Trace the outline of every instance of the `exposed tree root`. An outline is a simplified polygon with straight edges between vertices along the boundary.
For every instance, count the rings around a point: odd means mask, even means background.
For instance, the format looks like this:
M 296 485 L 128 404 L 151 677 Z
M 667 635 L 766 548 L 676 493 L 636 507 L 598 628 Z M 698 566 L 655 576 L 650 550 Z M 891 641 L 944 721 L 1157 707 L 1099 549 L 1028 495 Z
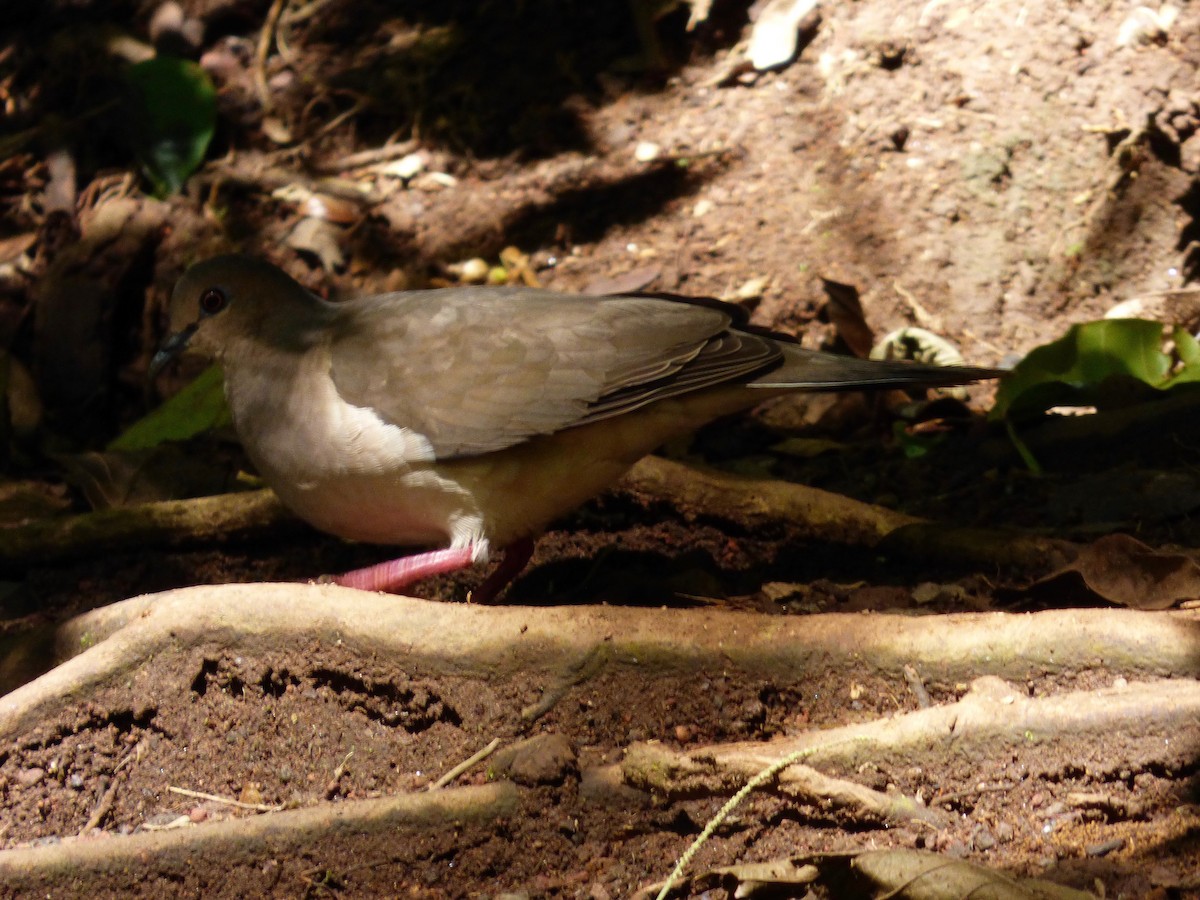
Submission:
M 1035 576 L 1060 567 L 1074 558 L 1077 549 L 1072 543 L 995 529 L 969 529 L 930 522 L 822 490 L 790 482 L 739 476 L 708 469 L 698 469 L 655 456 L 641 460 L 625 478 L 626 487 L 669 500 L 686 516 L 708 516 L 735 522 L 752 531 L 783 523 L 796 534 L 825 542 L 881 548 L 891 554 L 920 559 L 935 558 L 954 563 L 995 566 Z M 134 548 L 194 545 L 271 532 L 288 525 L 299 527 L 269 490 L 109 509 L 62 519 L 41 520 L 0 532 L 0 568 L 18 568 Z
M 0 531 L 0 568 L 11 569 L 138 548 L 161 547 L 224 541 L 275 531 L 286 523 L 297 523 L 268 489 L 187 500 L 169 501 L 126 507 L 117 507 L 65 518 L 46 518 Z
M 103 691 L 117 689 L 157 657 L 195 652 L 257 655 L 328 642 L 363 658 L 385 657 L 402 670 L 496 680 L 533 677 L 545 684 L 551 702 L 618 668 L 640 680 L 731 672 L 793 685 L 835 669 L 890 679 L 902 692 L 908 665 L 934 684 L 972 683 L 962 700 L 884 719 L 762 743 L 729 743 L 681 753 L 650 743 L 633 744 L 619 768 L 584 770 L 579 794 L 585 804 L 642 803 L 648 791 L 671 799 L 732 794 L 753 776 L 788 753 L 802 752 L 807 766 L 791 765 L 770 783 L 772 791 L 855 824 L 906 822 L 936 829 L 947 819 L 938 797 L 928 802 L 858 784 L 856 773 L 865 764 L 901 772 L 959 757 L 969 761 L 1039 757 L 1041 746 L 1122 739 L 1121 767 L 1182 772 L 1194 764 L 1196 724 L 1200 714 L 1200 612 L 1152 613 L 1121 610 L 1064 610 L 1025 615 L 994 614 L 921 617 L 853 614 L 777 617 L 719 611 L 591 607 L 540 609 L 442 604 L 323 585 L 265 584 L 200 587 L 132 599 L 82 615 L 59 631 L 66 663 L 0 700 L 0 739 L 18 741 L 46 723 L 69 720 Z M 155 871 L 167 871 L 200 843 L 223 850 L 308 846 L 341 829 L 378 829 L 511 815 L 523 794 L 503 783 L 470 793 L 452 790 L 316 807 L 114 840 L 80 841 L 0 853 L 0 881 L 31 884 L 68 872 L 132 869 L 149 860 Z M 1104 673 L 1111 688 L 1036 697 L 1006 681 Z M 510 716 L 519 729 L 521 710 L 514 704 Z M 1054 753 L 1054 760 L 1076 760 L 1073 754 Z
M 1191 679 L 1134 683 L 1108 689 L 1031 698 L 1020 689 L 992 675 L 975 680 L 969 693 L 958 702 L 859 725 L 846 726 L 768 743 L 733 743 L 677 753 L 657 744 L 636 744 L 628 750 L 621 768 L 628 784 L 670 797 L 721 794 L 783 757 L 804 750 L 808 759 L 852 770 L 867 761 L 898 759 L 917 765 L 931 750 L 940 755 L 951 745 L 957 752 L 980 755 L 999 744 L 1018 747 L 1091 736 L 1132 733 L 1145 743 L 1137 765 L 1171 767 L 1188 764 L 1196 748 L 1169 739 L 1200 721 L 1200 682 Z M 893 794 L 884 794 L 823 775 L 798 764 L 783 771 L 776 782 L 779 791 L 805 801 L 848 808 L 865 817 L 889 820 L 917 818 L 935 825 L 940 815 Z
M 775 895 L 799 896 L 799 888 L 821 880 L 827 887 L 835 884 L 834 897 L 882 896 L 899 900 L 957 900 L 986 897 L 990 900 L 1097 900 L 1097 895 L 1042 880 L 1014 877 L 1002 871 L 926 852 L 896 849 L 843 854 L 821 854 L 722 867 L 698 873 L 675 884 L 669 896 L 700 895 L 722 888 L 731 896 Z M 650 900 L 664 887 L 663 883 L 646 886 L 635 894 L 635 900 Z
M 410 660 L 432 670 L 469 674 L 541 673 L 551 686 L 587 680 L 610 666 L 632 667 L 646 673 L 716 671 L 733 665 L 746 672 L 792 680 L 836 666 L 871 670 L 903 680 L 904 665 L 916 665 L 924 676 L 952 683 L 987 674 L 1018 680 L 1044 674 L 1089 670 L 1101 665 L 1130 678 L 1162 675 L 1200 677 L 1200 612 L 1154 613 L 1120 610 L 1062 610 L 1023 615 L 964 614 L 929 617 L 830 614 L 801 617 L 769 617 L 710 610 L 661 610 L 590 607 L 540 609 L 454 605 L 362 592 L 330 585 L 243 584 L 197 587 L 134 598 L 84 614 L 59 629 L 57 655 L 68 662 L 0 699 L 0 738 L 17 733 L 63 706 L 80 702 L 101 685 L 116 681 L 158 654 L 194 647 L 288 648 L 310 641 L 339 641 L 357 651 Z
M 454 829 L 465 821 L 486 820 L 512 815 L 518 807 L 519 792 L 513 783 L 501 783 L 338 803 L 169 830 L 143 832 L 123 838 L 66 843 L 0 851 L 0 882 L 9 890 L 21 893 L 20 885 L 59 874 L 81 879 L 98 870 L 134 869 L 152 858 L 160 871 L 189 866 L 189 858 L 202 848 L 221 851 L 232 857 L 269 848 L 271 854 L 301 857 L 309 845 L 343 835 L 411 829 Z
M 657 457 L 647 457 L 625 477 L 626 486 L 668 499 L 686 515 L 715 517 L 739 523 L 753 532 L 783 521 L 801 535 L 825 542 L 876 547 L 892 555 L 1001 568 L 1030 575 L 1042 574 L 1067 564 L 1077 554 L 1076 545 L 1067 541 L 1031 536 L 999 529 L 970 528 L 930 522 L 889 509 L 792 482 L 744 477 L 710 469 L 698 469 Z

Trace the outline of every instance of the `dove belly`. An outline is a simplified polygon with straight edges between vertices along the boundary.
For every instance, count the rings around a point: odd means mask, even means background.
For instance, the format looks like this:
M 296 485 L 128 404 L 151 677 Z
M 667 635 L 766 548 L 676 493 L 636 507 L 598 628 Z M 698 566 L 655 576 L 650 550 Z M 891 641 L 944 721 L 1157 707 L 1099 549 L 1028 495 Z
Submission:
M 483 531 L 493 547 L 502 547 L 518 539 L 540 534 L 550 523 L 615 484 L 634 463 L 670 439 L 688 433 L 716 417 L 746 408 L 777 392 L 755 392 L 737 386 L 661 401 L 631 413 L 531 439 L 506 450 L 438 464 L 438 473 L 465 491 L 481 516 Z
M 464 545 L 483 536 L 482 517 L 468 493 L 430 469 L 410 470 L 400 473 L 373 474 L 353 473 L 338 475 L 307 483 L 282 482 L 263 475 L 285 505 L 316 528 L 349 540 L 381 544 L 408 545 Z

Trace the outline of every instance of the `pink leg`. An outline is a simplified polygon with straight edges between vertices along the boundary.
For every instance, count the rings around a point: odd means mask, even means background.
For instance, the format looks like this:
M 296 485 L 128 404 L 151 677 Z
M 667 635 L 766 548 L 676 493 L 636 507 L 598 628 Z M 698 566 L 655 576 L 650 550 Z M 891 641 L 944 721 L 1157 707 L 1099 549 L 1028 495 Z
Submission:
M 528 536 L 517 540 L 505 548 L 503 558 L 478 588 L 471 593 L 470 598 L 471 602 L 486 604 L 491 602 L 504 590 L 527 565 L 534 549 L 534 540 Z
M 450 548 L 403 557 L 349 572 L 332 578 L 333 583 L 362 590 L 393 592 L 425 577 L 456 571 L 472 564 L 474 552 L 471 545 L 461 548 Z

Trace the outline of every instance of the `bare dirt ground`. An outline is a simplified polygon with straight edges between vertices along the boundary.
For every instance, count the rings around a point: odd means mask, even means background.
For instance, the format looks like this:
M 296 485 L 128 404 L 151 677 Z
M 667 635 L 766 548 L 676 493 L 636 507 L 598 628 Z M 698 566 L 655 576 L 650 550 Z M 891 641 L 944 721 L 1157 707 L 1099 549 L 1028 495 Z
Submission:
M 273 515 L 221 539 L 115 538 L 99 552 L 8 557 L 0 731 L 0 896 L 626 896 L 662 879 L 727 799 L 758 771 L 794 750 L 814 772 L 786 769 L 724 819 L 690 865 L 681 896 L 1001 896 L 1199 897 L 1200 618 L 1195 610 L 1113 609 L 1070 577 L 1028 590 L 1060 547 L 1051 544 L 960 546 L 946 537 L 1005 526 L 1046 542 L 1125 531 L 1156 547 L 1197 548 L 1197 418 L 1189 411 L 1130 436 L 1042 441 L 1043 475 L 1026 473 L 1003 435 L 974 419 L 923 459 L 905 460 L 874 402 L 784 401 L 735 423 L 720 423 L 670 454 L 756 476 L 794 480 L 944 525 L 932 543 L 852 538 L 848 517 L 819 533 L 785 514 L 660 484 L 649 469 L 560 523 L 498 608 L 461 603 L 481 573 L 433 579 L 412 591 L 430 603 L 298 583 L 383 557 L 378 548 L 348 546 Z M 3 39 L 4 89 L 14 123 L 38 133 L 0 164 L 0 327 L 36 377 L 58 445 L 15 454 L 10 465 L 67 513 L 84 503 L 45 450 L 95 449 L 145 409 L 144 374 L 170 286 L 189 262 L 231 248 L 264 255 L 327 295 L 454 282 L 457 263 L 516 246 L 541 285 L 566 290 L 655 290 L 739 299 L 761 324 L 799 333 L 812 347 L 832 338 L 822 278 L 856 287 L 875 333 L 917 323 L 953 341 L 971 363 L 999 364 L 1130 298 L 1185 288 L 1197 278 L 1200 198 L 1200 13 L 1095 2 L 1060 4 L 870 0 L 824 5 L 794 64 L 759 74 L 736 66 L 754 9 L 724 3 L 689 34 L 686 8 L 640 18 L 629 5 L 284 3 L 185 2 L 204 35 L 192 48 L 219 88 L 220 127 L 209 161 L 176 198 L 155 202 L 137 188 L 104 111 L 113 26 L 144 40 L 155 8 L 148 4 L 53 4 Z M 293 237 L 308 206 L 298 187 L 349 206 L 316 250 Z M 500 749 L 437 792 L 424 788 L 495 738 Z M 217 441 L 200 453 L 236 473 L 238 452 Z M 189 591 L 117 602 L 186 585 L 297 581 Z M 416 174 L 385 169 L 410 151 L 422 154 Z M 971 406 L 984 410 L 992 388 L 971 388 Z M 770 860 L 775 869 L 717 871 Z

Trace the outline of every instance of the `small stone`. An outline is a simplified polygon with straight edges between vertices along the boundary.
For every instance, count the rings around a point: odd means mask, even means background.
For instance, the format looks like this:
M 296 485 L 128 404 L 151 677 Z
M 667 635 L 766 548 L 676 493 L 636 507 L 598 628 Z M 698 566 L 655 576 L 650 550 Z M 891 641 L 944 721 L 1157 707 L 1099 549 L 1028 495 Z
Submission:
M 488 264 L 484 259 L 476 257 L 450 267 L 451 271 L 459 277 L 462 282 L 469 284 L 481 284 L 487 279 L 490 268 Z
M 954 859 L 966 859 L 969 855 L 969 850 L 966 844 L 962 840 L 952 839 L 943 850 L 944 855 Z
M 489 770 L 496 776 L 510 778 L 519 784 L 530 785 L 561 784 L 570 773 L 576 772 L 576 756 L 567 738 L 558 733 L 544 733 L 517 743 L 498 752 Z
M 164 830 L 169 828 L 178 827 L 176 823 L 182 818 L 186 820 L 188 818 L 172 812 L 161 812 L 149 816 L 142 822 L 142 829 L 150 831 L 160 830 Z
M 189 811 L 188 816 L 189 820 L 194 823 L 200 823 L 204 821 L 208 818 L 209 814 L 208 810 L 202 807 L 195 807 Z
M 971 843 L 975 850 L 985 851 L 992 849 L 996 844 L 996 839 L 990 832 L 985 829 L 981 829 L 972 835 Z
M 37 767 L 23 769 L 17 773 L 16 780 L 17 784 L 23 787 L 33 787 L 40 783 L 44 778 L 46 773 L 44 769 Z
M 1175 10 L 1164 7 L 1160 12 L 1146 6 L 1139 6 L 1132 10 L 1119 27 L 1115 43 L 1119 47 L 1151 43 L 1165 40 L 1166 34 L 1175 21 Z
M 428 175 L 428 181 L 429 187 L 436 188 L 448 188 L 457 185 L 458 179 L 449 173 L 441 172 L 433 172 Z
M 1090 857 L 1102 857 L 1124 848 L 1126 844 L 1125 838 L 1118 837 L 1099 843 L 1088 845 L 1085 849 L 1086 855 Z
M 416 152 L 405 156 L 388 164 L 383 170 L 385 174 L 399 178 L 404 181 L 409 181 L 425 169 L 425 159 L 422 153 Z
M 581 773 L 579 790 L 581 797 L 590 803 L 597 803 L 609 806 L 637 808 L 648 808 L 653 805 L 653 799 L 651 795 L 636 789 L 624 783 L 621 775 L 606 767 L 584 769 Z
M 636 145 L 634 153 L 635 158 L 638 162 L 647 163 L 652 161 L 659 157 L 661 153 L 661 148 L 658 144 L 648 141 L 642 141 Z
M 760 299 L 769 285 L 770 279 L 764 276 L 758 276 L 745 280 L 728 299 L 737 302 L 747 302 Z

